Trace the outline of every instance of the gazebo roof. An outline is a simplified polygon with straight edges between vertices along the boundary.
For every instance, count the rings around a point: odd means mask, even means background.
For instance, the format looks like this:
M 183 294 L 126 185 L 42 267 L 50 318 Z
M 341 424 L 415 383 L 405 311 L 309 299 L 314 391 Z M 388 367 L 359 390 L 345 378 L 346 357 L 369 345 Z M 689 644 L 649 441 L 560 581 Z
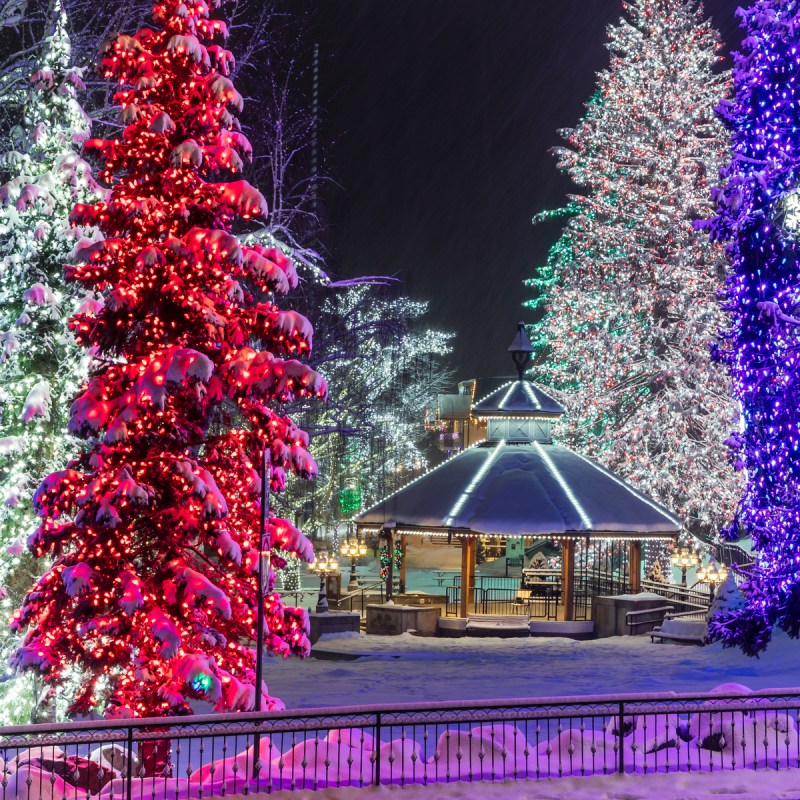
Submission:
M 534 441 L 529 443 L 513 444 L 502 442 L 485 442 L 461 452 L 356 517 L 358 528 L 374 529 L 386 526 L 408 533 L 454 534 L 465 533 L 511 537 L 539 537 L 560 536 L 640 539 L 675 538 L 681 526 L 680 521 L 666 509 L 596 463 L 557 444 Z
M 565 413 L 565 409 L 552 397 L 531 381 L 524 379 L 510 379 L 498 388 L 482 398 L 477 398 L 472 408 L 472 415 L 479 418 L 493 416 L 536 417 L 558 417 Z

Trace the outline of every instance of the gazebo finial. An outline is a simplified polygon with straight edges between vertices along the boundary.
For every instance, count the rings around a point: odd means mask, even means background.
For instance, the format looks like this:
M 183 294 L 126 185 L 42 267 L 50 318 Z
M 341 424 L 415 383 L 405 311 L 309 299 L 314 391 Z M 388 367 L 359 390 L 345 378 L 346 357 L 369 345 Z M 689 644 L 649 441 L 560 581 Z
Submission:
M 524 322 L 520 321 L 517 327 L 517 331 L 513 339 L 511 344 L 508 348 L 519 374 L 519 379 L 522 380 L 525 369 L 531 361 L 531 355 L 534 349 L 527 335 Z

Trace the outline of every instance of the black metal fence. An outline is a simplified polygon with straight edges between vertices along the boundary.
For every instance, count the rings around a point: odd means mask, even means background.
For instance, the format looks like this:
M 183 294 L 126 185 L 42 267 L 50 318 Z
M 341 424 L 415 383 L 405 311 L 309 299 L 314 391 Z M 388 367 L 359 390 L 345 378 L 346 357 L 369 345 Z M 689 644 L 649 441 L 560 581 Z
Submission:
M 556 591 L 542 595 L 521 596 L 520 590 L 500 587 L 487 587 L 475 586 L 472 591 L 470 611 L 476 613 L 503 615 L 514 615 L 527 616 L 532 618 L 553 620 L 557 619 L 557 613 L 561 595 Z M 460 612 L 461 585 L 446 586 L 446 616 L 458 616 Z
M 522 581 L 518 578 L 498 576 L 476 576 L 471 596 L 471 610 L 476 613 L 528 615 L 532 618 L 553 620 L 557 618 L 557 607 L 563 602 L 560 570 L 524 570 Z M 596 595 L 619 595 L 630 591 L 629 577 L 625 569 L 606 572 L 594 568 L 588 571 L 584 568 L 575 572 L 573 599 L 573 611 L 576 620 L 588 620 L 591 616 L 592 597 Z M 458 616 L 460 612 L 461 590 L 461 575 L 450 577 L 445 588 L 447 598 L 445 612 L 446 616 Z
M 762 691 L 749 694 L 675 694 L 607 696 L 466 703 L 409 704 L 392 707 L 365 707 L 147 720 L 93 722 L 1 728 L 1 800 L 84 800 L 94 796 L 104 800 L 184 800 L 298 789 L 320 789 L 332 786 L 408 785 L 481 780 L 535 780 L 574 775 L 800 768 L 800 738 L 798 734 L 799 691 Z

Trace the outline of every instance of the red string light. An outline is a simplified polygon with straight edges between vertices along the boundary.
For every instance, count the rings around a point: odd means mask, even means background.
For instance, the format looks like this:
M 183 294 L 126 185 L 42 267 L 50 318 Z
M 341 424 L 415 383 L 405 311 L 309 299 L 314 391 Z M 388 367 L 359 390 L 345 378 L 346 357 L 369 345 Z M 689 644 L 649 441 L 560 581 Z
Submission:
M 75 206 L 71 221 L 100 228 L 105 238 L 86 246 L 67 269 L 68 279 L 105 294 L 104 308 L 95 315 L 77 314 L 69 324 L 79 344 L 99 356 L 96 369 L 71 408 L 70 430 L 89 442 L 84 455 L 43 481 L 33 500 L 43 522 L 29 543 L 35 555 L 53 555 L 54 565 L 28 594 L 11 625 L 28 631 L 13 663 L 40 671 L 46 684 L 61 684 L 68 666 L 76 666 L 84 677 L 70 711 L 84 714 L 98 707 L 110 715 L 153 716 L 189 713 L 191 699 L 204 695 L 223 711 L 255 707 L 254 673 L 260 479 L 252 466 L 261 462 L 262 441 L 271 448 L 273 492 L 282 489 L 287 471 L 309 478 L 316 472 L 306 434 L 269 404 L 304 396 L 326 397 L 326 381 L 291 355 L 308 355 L 312 345 L 312 325 L 298 313 L 280 310 L 271 300 L 298 284 L 292 261 L 274 248 L 241 245 L 231 233 L 233 222 L 266 216 L 265 198 L 245 181 L 215 182 L 214 177 L 237 173 L 252 150 L 230 109 L 241 109 L 241 98 L 227 76 L 234 57 L 219 44 L 205 44 L 227 33 L 223 21 L 209 19 L 205 0 L 163 0 L 154 5 L 153 18 L 162 30 L 143 29 L 133 36 L 120 35 L 102 52 L 100 72 L 120 85 L 116 98 L 125 127 L 118 139 L 88 141 L 85 149 L 100 162 L 99 176 L 112 190 L 103 202 Z M 270 577 L 267 602 L 267 647 L 280 655 L 306 654 L 308 649 L 306 612 L 283 605 Z M 290 522 L 270 517 L 274 568 L 284 566 L 286 553 L 312 560 L 312 546 Z M 279 707 L 279 700 L 267 698 L 266 708 Z

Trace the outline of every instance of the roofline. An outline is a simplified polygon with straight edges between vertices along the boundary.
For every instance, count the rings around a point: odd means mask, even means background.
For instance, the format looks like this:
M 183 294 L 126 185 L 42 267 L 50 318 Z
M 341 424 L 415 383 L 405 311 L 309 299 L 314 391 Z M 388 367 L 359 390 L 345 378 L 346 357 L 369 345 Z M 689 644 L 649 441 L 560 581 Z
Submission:
M 491 397 L 506 388 L 514 384 L 526 384 L 542 394 L 559 408 L 561 411 L 543 412 L 558 417 L 565 415 L 567 412 L 566 408 L 554 397 L 550 394 L 537 383 L 529 378 L 523 377 L 508 378 L 507 382 L 496 388 L 491 391 L 479 400 L 475 401 L 473 395 L 473 402 L 471 406 L 471 414 L 477 418 L 481 418 L 473 414 L 475 408 L 485 402 Z M 477 387 L 477 381 L 487 379 L 475 379 L 474 387 Z M 503 414 L 503 411 L 498 411 L 497 414 Z
M 525 413 L 517 411 L 512 412 L 498 411 L 493 412 L 489 411 L 484 411 L 477 414 L 472 414 L 472 417 L 477 420 L 481 420 L 496 417 L 510 419 L 534 419 L 539 418 L 558 419 L 565 414 L 562 412 L 556 412 L 538 411 Z
M 656 531 L 648 532 L 626 531 L 566 531 L 561 533 L 543 534 L 512 534 L 477 531 L 465 528 L 409 525 L 392 520 L 385 523 L 376 523 L 356 522 L 357 530 L 361 532 L 379 532 L 385 527 L 402 534 L 425 536 L 452 537 L 465 537 L 469 538 L 484 536 L 509 539 L 513 538 L 545 540 L 549 539 L 564 540 L 609 539 L 633 541 L 658 540 L 676 540 L 680 531 Z

